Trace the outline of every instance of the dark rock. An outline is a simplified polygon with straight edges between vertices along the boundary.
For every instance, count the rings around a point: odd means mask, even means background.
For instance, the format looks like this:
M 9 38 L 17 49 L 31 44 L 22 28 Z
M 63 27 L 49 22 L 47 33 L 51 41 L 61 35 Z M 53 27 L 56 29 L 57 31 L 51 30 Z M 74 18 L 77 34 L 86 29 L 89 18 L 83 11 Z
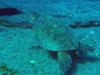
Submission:
M 15 8 L 0 8 L 0 16 L 6 16 L 17 15 L 22 13 L 23 12 Z
M 73 24 L 68 25 L 72 28 L 85 28 L 96 27 L 100 26 L 100 21 L 96 21 L 93 20 L 85 22 L 84 23 L 82 22 L 74 22 L 74 24 Z

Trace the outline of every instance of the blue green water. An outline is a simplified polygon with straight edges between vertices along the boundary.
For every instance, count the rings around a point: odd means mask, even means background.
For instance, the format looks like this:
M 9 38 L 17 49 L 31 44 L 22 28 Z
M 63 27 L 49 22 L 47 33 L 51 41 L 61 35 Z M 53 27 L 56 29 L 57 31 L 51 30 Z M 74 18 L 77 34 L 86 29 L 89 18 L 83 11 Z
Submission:
M 100 0 L 54 0 L 0 0 L 0 9 L 3 8 L 15 8 L 23 13 L 12 15 L 6 15 L 7 11 L 5 14 L 5 17 L 4 15 L 0 15 L 0 75 L 62 75 L 61 73 L 61 69 L 59 68 L 59 64 L 57 60 L 58 59 L 53 59 L 48 51 L 50 50 L 47 50 L 38 46 L 39 47 L 35 47 L 38 45 L 37 37 L 35 36 L 33 27 L 35 26 L 35 22 L 41 23 L 42 26 L 41 19 L 40 21 L 36 21 L 39 17 L 50 16 L 51 16 L 62 24 L 67 25 L 72 25 L 76 22 L 78 22 L 79 23 L 75 24 L 80 26 L 79 22 L 84 25 L 89 25 L 89 27 L 82 27 L 72 28 L 73 32 L 74 30 L 74 35 L 80 42 L 85 44 L 86 45 L 91 46 L 94 50 L 94 48 L 96 49 L 92 52 L 87 52 L 87 55 L 89 56 L 78 56 L 72 52 L 70 55 L 71 55 L 72 61 L 71 66 L 68 71 L 65 75 L 100 75 Z M 52 55 L 55 56 L 54 54 L 58 52 L 57 51 Z

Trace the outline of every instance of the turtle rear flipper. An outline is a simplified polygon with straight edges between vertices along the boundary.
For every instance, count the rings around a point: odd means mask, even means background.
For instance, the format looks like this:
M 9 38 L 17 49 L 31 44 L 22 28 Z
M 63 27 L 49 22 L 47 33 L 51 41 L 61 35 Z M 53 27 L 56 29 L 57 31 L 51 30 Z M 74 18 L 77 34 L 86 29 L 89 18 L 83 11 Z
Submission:
M 69 69 L 71 66 L 72 61 L 71 56 L 64 51 L 59 51 L 58 54 L 58 62 L 63 75 L 65 75 L 65 74 Z
M 93 47 L 89 46 L 85 44 L 83 44 L 79 42 L 78 44 L 78 48 L 77 49 L 80 55 L 85 55 L 89 53 L 87 52 L 92 52 L 96 49 Z

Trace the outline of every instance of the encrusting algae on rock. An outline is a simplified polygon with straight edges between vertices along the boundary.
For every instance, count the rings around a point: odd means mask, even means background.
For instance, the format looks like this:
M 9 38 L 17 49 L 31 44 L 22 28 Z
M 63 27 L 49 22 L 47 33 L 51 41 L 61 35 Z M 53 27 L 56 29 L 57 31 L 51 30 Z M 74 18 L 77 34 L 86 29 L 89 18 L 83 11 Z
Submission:
M 2 64 L 0 67 L 0 72 L 4 73 L 2 74 L 11 75 L 17 75 L 17 73 L 18 71 L 8 67 L 6 64 Z
M 18 28 L 31 29 L 32 28 L 32 24 L 27 22 L 23 22 L 17 23 L 11 22 L 7 20 L 3 19 L 0 19 L 0 26 L 2 26 L 10 28 L 14 28 L 18 27 Z

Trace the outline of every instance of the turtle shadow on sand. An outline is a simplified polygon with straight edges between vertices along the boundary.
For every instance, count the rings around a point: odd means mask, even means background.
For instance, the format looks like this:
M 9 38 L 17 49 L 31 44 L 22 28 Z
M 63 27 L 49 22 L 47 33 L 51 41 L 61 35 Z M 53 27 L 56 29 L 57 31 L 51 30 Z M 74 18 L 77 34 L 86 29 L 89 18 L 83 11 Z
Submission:
M 74 73 L 78 70 L 78 66 L 77 65 L 81 63 L 82 64 L 87 63 L 85 62 L 95 63 L 100 61 L 100 58 L 98 58 L 94 56 L 87 56 L 89 55 L 83 56 L 79 56 L 74 53 L 76 52 L 72 52 L 70 53 L 73 61 L 73 63 L 71 64 L 71 68 L 64 74 L 67 75 L 74 75 Z
M 78 66 L 77 65 L 81 63 L 82 64 L 87 63 L 85 62 L 95 63 L 100 61 L 100 58 L 93 56 L 87 55 L 89 54 L 85 55 L 81 55 L 81 56 L 77 54 L 75 50 L 71 51 L 69 53 L 71 56 L 73 62 L 71 64 L 71 68 L 70 66 L 69 70 L 66 71 L 64 75 L 74 75 L 74 73 L 78 70 Z M 51 57 L 56 60 L 57 60 L 57 52 L 54 52 L 50 51 L 49 54 L 53 56 Z

